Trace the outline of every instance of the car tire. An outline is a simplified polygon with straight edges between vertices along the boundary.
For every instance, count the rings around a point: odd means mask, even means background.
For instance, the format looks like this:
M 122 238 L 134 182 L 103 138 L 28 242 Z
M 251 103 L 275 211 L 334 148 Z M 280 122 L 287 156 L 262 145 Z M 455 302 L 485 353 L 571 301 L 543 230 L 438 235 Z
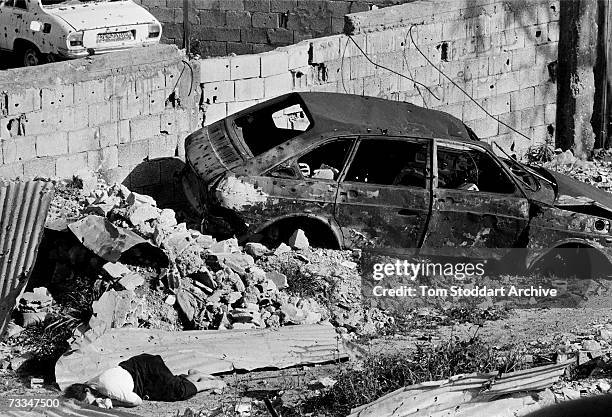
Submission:
M 21 49 L 21 53 L 19 55 L 21 59 L 21 63 L 24 67 L 31 66 L 36 66 L 44 62 L 41 54 L 36 46 L 32 45 L 26 45 Z

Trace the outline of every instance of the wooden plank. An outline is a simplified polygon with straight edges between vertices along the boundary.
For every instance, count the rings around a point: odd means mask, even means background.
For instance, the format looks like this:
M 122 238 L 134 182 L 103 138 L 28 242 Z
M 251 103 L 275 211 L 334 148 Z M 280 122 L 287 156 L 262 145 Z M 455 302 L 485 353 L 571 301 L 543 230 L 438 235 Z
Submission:
M 235 369 L 250 370 L 269 368 L 280 369 L 298 365 L 328 362 L 347 358 L 347 353 L 339 337 L 331 325 L 299 325 L 282 327 L 277 329 L 185 331 L 179 332 L 131 328 L 111 329 L 89 344 L 64 355 L 56 364 L 56 381 L 62 389 L 73 383 L 85 381 L 129 358 L 142 353 L 159 354 L 174 373 L 183 373 L 192 368 L 210 374 L 228 372 Z

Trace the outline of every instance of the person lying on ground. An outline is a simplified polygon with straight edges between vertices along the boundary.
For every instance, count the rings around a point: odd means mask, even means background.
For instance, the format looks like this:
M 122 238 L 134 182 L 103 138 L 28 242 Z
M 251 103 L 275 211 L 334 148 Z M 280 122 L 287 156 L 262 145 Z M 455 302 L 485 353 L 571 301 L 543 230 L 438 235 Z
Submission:
M 103 408 L 110 408 L 114 406 L 133 407 L 140 405 L 143 400 L 164 401 L 179 401 L 187 399 L 204 390 L 223 388 L 225 384 L 221 379 L 190 369 L 187 375 L 175 375 L 168 369 L 160 355 L 140 354 L 120 363 L 116 366 L 105 371 L 87 382 L 73 384 L 66 388 L 64 396 L 89 404 L 94 404 Z

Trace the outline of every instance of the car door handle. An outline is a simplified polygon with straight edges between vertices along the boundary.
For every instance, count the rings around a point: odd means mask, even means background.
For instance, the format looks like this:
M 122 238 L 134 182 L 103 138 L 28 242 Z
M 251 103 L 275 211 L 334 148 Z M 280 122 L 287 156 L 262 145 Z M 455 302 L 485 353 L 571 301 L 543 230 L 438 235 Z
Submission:
M 398 211 L 398 215 L 403 216 L 416 216 L 420 214 L 421 213 L 417 210 L 405 209 L 401 209 Z

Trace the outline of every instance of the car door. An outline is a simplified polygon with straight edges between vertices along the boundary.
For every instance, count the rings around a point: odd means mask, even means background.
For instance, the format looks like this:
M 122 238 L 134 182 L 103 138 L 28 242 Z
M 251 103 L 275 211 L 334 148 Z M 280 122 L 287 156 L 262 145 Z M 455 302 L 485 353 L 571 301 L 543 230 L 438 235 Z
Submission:
M 352 137 L 332 138 L 308 148 L 300 150 L 297 154 L 272 168 L 261 175 L 241 176 L 240 180 L 254 185 L 256 189 L 266 196 L 266 203 L 246 208 L 240 212 L 242 217 L 253 226 L 251 231 L 257 233 L 268 224 L 283 218 L 300 217 L 318 218 L 329 224 L 334 220 L 334 204 L 338 188 L 338 178 L 347 160 L 356 138 Z M 282 231 L 290 236 L 294 230 Z M 280 236 L 282 240 L 289 236 Z M 277 152 L 274 148 L 271 153 Z M 266 158 L 265 153 L 261 158 Z
M 500 258 L 509 252 L 510 247 L 524 247 L 525 234 L 529 221 L 529 202 L 509 173 L 489 151 L 479 146 L 443 140 L 436 140 L 434 154 L 433 203 L 431 217 L 424 241 L 422 253 L 435 252 L 445 247 L 449 255 L 464 256 L 476 256 L 484 258 Z
M 385 137 L 362 137 L 340 182 L 336 204 L 336 220 L 341 228 L 345 244 L 349 247 L 358 247 L 373 246 L 379 248 L 419 248 L 425 230 L 430 209 L 430 155 L 431 141 L 426 139 Z
M 1 46 L 3 49 L 12 50 L 15 39 L 25 37 L 29 28 L 28 10 L 26 0 L 6 0 L 1 8 L 2 12 L 2 16 L 0 18 L 3 24 L 1 28 L 4 32 L 4 38 L 3 43 Z

